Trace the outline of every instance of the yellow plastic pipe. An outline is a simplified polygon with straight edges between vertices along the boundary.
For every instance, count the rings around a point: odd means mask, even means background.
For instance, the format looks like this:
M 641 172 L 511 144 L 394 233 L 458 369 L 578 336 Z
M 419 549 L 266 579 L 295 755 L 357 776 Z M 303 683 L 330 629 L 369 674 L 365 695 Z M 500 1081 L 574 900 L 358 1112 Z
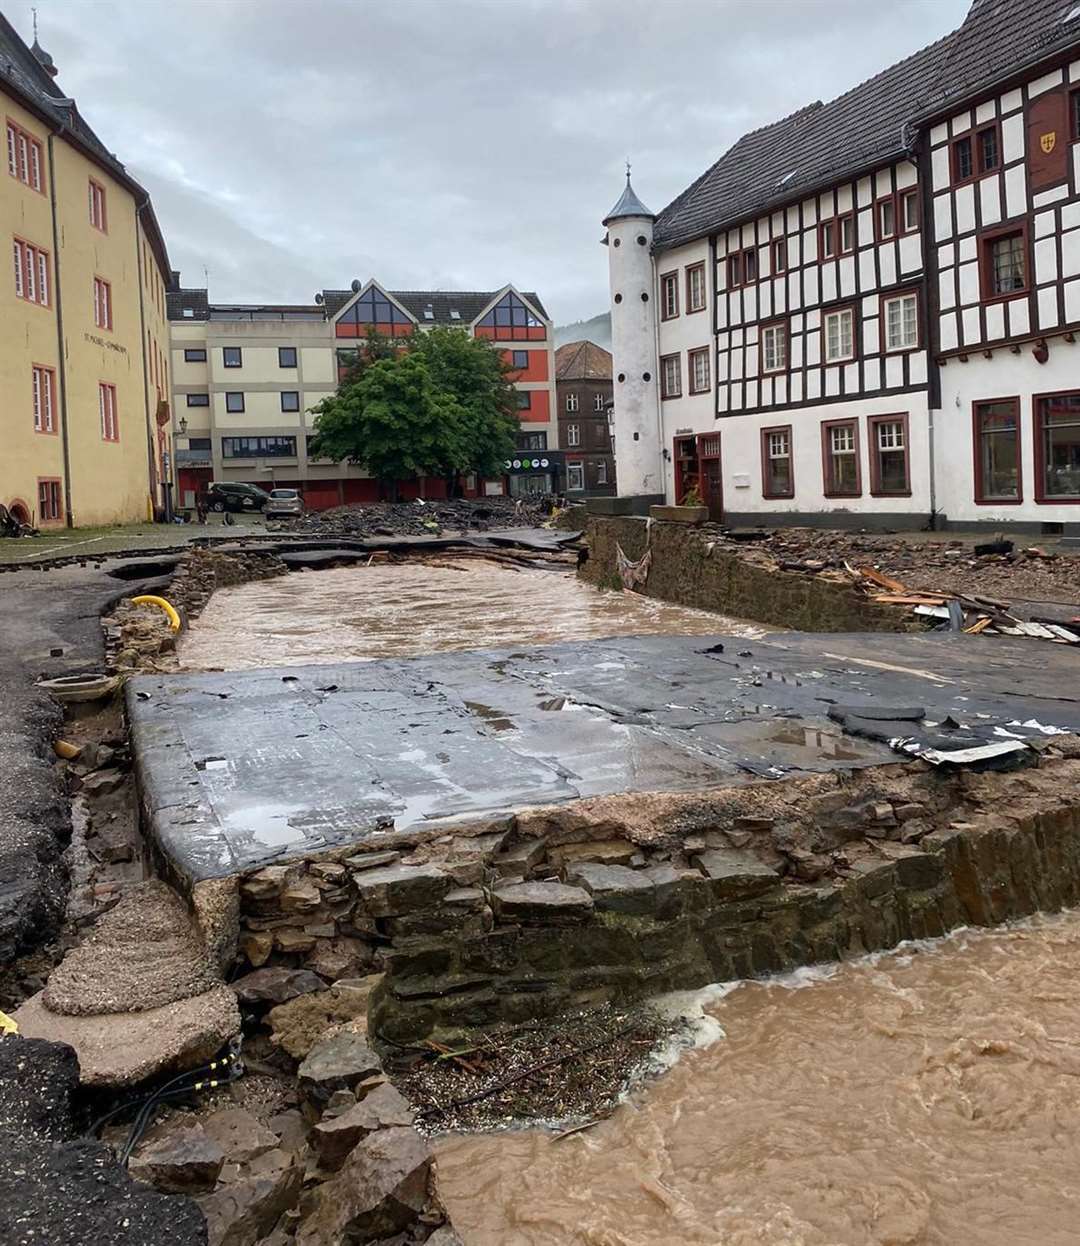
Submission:
M 140 605 L 144 604 L 156 606 L 164 611 L 168 617 L 171 630 L 175 632 L 180 630 L 181 626 L 180 616 L 172 604 L 162 597 L 154 595 L 140 595 L 131 599 L 133 604 Z

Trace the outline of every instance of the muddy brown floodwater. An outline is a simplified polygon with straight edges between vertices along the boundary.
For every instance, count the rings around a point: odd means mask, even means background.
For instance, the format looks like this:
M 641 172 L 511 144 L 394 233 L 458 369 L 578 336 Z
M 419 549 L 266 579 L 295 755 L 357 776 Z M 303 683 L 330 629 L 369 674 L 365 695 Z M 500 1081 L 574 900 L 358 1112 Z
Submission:
M 718 614 L 671 605 L 631 593 L 600 591 L 568 572 L 552 570 L 515 570 L 498 564 L 448 560 L 440 565 L 409 563 L 299 573 L 217 591 L 180 644 L 180 659 L 186 669 L 243 669 L 279 665 L 410 656 L 455 649 L 492 648 L 641 634 L 733 634 L 759 637 L 766 630 Z
M 683 1246 L 789 1246 L 1074 1246 L 1080 1239 L 1080 913 L 991 932 L 964 932 L 937 943 L 781 979 L 716 990 L 706 1008 L 726 1036 L 693 1051 L 604 1123 L 558 1141 L 540 1131 L 442 1139 L 439 1145 L 440 1189 L 466 1246 Z

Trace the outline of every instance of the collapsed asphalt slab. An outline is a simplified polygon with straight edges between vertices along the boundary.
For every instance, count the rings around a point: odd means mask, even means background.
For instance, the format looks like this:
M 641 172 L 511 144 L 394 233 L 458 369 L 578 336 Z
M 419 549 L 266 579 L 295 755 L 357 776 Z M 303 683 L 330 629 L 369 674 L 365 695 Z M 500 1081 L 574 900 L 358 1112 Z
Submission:
M 957 762 L 1007 762 L 1056 731 L 1080 732 L 1080 696 L 1076 657 L 1065 648 L 937 634 L 893 636 L 787 634 L 753 642 L 723 638 L 644 636 L 505 650 L 446 653 L 416 659 L 131 679 L 126 690 L 143 807 L 151 834 L 174 870 L 189 882 L 232 875 L 264 864 L 354 842 L 369 844 L 392 831 L 618 792 L 678 791 L 868 766 L 955 751 Z

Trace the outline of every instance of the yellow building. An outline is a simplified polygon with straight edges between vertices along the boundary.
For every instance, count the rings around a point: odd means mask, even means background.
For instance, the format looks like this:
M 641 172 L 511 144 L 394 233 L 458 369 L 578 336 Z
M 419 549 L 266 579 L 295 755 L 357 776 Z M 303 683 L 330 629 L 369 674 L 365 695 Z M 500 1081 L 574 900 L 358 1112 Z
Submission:
M 0 235 L 12 256 L 0 281 L 0 502 L 24 521 L 43 527 L 143 520 L 164 506 L 169 453 L 169 337 L 164 296 L 169 273 L 166 249 L 148 195 L 101 142 L 55 83 L 56 69 L 37 41 L 29 48 L 0 13 L 0 118 L 5 134 L 4 164 L 0 171 Z

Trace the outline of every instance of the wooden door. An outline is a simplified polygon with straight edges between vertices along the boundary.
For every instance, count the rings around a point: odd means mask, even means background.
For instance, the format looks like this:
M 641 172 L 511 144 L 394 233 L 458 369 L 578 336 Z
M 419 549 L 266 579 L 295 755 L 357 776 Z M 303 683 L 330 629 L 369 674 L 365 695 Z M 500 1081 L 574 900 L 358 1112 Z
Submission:
M 720 434 L 704 434 L 698 437 L 698 454 L 701 483 L 700 488 L 703 502 L 708 508 L 710 520 L 718 522 L 723 519 L 723 499 L 720 444 Z

